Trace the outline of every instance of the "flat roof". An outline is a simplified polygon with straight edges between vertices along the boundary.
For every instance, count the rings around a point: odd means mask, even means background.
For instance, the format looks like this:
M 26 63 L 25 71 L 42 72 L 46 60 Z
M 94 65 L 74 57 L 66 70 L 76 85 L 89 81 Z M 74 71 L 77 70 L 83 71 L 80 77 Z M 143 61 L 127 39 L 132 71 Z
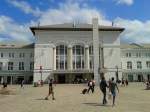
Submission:
M 124 49 L 130 48 L 131 49 L 143 49 L 148 48 L 149 49 L 150 48 L 150 44 L 143 43 L 143 44 L 132 43 L 130 44 L 121 44 L 121 48 Z
M 39 26 L 34 26 L 30 27 L 31 30 L 33 34 L 35 34 L 35 30 L 42 30 L 57 31 L 92 31 L 93 25 L 91 24 L 75 24 L 69 23 L 66 23 L 62 24 L 49 25 Z M 113 26 L 105 26 L 99 25 L 99 31 L 121 31 L 121 32 L 125 30 L 124 28 Z
M 20 48 L 24 49 L 23 48 L 25 49 L 30 48 L 34 48 L 34 43 L 26 45 L 22 45 L 18 44 L 19 45 L 15 44 L 0 44 L 0 49 L 11 48 L 15 48 L 22 49 Z

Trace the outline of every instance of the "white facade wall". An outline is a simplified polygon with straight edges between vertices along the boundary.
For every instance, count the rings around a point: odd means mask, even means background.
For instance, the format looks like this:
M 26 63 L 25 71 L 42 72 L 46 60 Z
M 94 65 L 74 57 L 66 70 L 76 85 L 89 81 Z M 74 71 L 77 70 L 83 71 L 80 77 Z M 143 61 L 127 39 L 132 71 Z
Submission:
M 25 71 L 30 71 L 30 62 L 33 62 L 34 58 L 34 51 L 33 47 L 32 49 L 28 49 L 18 48 L 20 49 L 14 48 L 0 48 L 0 54 L 3 53 L 3 57 L 0 57 L 0 62 L 4 63 L 3 64 L 3 66 L 2 70 L 6 70 L 7 72 L 8 68 L 8 62 L 14 62 L 14 71 L 17 70 L 15 71 L 19 70 L 19 62 L 24 62 L 25 66 Z M 24 53 L 25 55 L 25 57 L 19 57 L 20 52 L 21 53 Z M 9 57 L 9 53 L 14 53 L 14 57 Z M 30 56 L 32 52 L 33 56 L 33 57 Z
M 86 46 L 86 45 L 90 46 L 93 42 L 92 31 L 42 31 L 36 31 L 35 29 L 35 36 L 37 39 L 36 44 L 50 45 L 52 47 L 47 48 L 43 48 L 48 50 L 47 51 L 44 55 L 43 57 L 47 57 L 48 58 L 41 58 L 37 59 L 40 61 L 35 61 L 35 65 L 36 63 L 40 64 L 36 66 L 39 66 L 41 63 L 38 62 L 42 62 L 43 66 L 44 66 L 47 68 L 48 68 L 52 69 L 53 64 L 51 63 L 53 58 L 50 56 L 53 56 L 52 46 L 51 45 L 56 46 L 62 44 L 64 44 L 68 46 L 70 45 L 72 46 L 78 44 Z M 108 79 L 112 77 L 113 76 L 115 76 L 116 67 L 117 65 L 119 69 L 121 67 L 120 50 L 120 48 L 116 48 L 120 45 L 120 41 L 119 36 L 120 32 L 118 31 L 99 31 L 99 38 L 100 42 L 98 42 L 104 46 L 104 57 L 106 58 L 104 62 L 104 67 L 106 67 L 108 71 L 108 73 L 106 73 L 106 78 Z M 42 50 L 39 51 L 39 49 L 44 49 L 35 47 L 35 56 L 41 54 L 36 52 L 42 52 Z M 121 71 L 119 74 L 119 78 L 121 78 Z M 40 80 L 39 78 L 36 78 L 35 81 Z M 34 78 L 36 76 L 38 75 L 34 74 Z M 46 59 L 46 62 L 45 60 Z
M 12 82 L 12 84 L 15 79 L 16 81 L 18 76 L 23 76 L 26 82 L 30 81 L 29 80 L 29 77 L 32 76 L 33 76 L 33 70 L 30 70 L 30 62 L 34 62 L 34 48 L 14 48 L 8 47 L 10 48 L 4 47 L 6 48 L 0 48 L 0 63 L 1 61 L 3 65 L 1 70 L 0 71 L 0 81 L 4 80 L 5 81 L 7 82 L 7 77 L 11 77 L 11 78 L 13 77 L 14 78 Z M 13 62 L 13 70 L 8 70 L 8 62 Z M 19 70 L 19 62 L 24 62 L 24 70 Z M 14 57 L 10 57 L 9 54 L 9 53 L 14 54 Z M 20 53 L 24 53 L 24 57 L 20 57 Z M 3 57 L 1 57 L 1 52 L 3 55 Z
M 49 44 L 35 44 L 34 55 L 35 53 L 34 62 L 34 70 L 35 68 L 34 73 L 34 82 L 36 82 L 40 80 L 41 80 L 41 79 L 45 81 L 48 77 L 50 74 L 51 76 L 51 72 L 53 69 L 53 45 Z M 40 66 L 42 66 L 42 70 L 40 70 Z M 42 78 L 41 77 L 42 74 Z
M 150 55 L 148 56 L 145 55 L 149 53 L 150 53 L 150 49 L 148 48 L 141 48 L 143 49 L 139 48 L 133 48 L 127 47 L 129 48 L 122 48 L 121 51 L 121 56 L 122 68 L 123 74 L 125 74 L 129 75 L 129 74 L 133 75 L 133 81 L 138 81 L 139 79 L 138 80 L 138 75 L 142 75 L 145 80 L 149 79 L 148 78 L 147 75 L 150 75 L 150 69 L 148 66 L 147 68 L 146 62 L 149 61 L 150 61 Z M 130 61 L 132 62 L 132 69 L 127 69 L 127 62 Z M 142 69 L 137 69 L 137 63 L 139 60 L 142 64 Z M 131 53 L 131 57 L 127 57 L 126 54 L 127 53 Z M 142 55 L 139 57 L 137 57 L 136 54 L 139 53 Z M 127 75 L 126 77 L 128 78 Z

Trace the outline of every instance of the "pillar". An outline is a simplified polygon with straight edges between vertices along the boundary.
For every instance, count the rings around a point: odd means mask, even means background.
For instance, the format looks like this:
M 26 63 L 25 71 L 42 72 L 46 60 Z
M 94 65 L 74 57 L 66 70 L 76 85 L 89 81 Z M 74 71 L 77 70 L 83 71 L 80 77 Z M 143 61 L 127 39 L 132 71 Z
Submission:
M 68 46 L 67 59 L 67 66 L 68 70 L 72 70 L 73 63 L 72 62 L 72 46 L 70 45 Z
M 56 47 L 54 45 L 53 50 L 53 70 L 56 70 Z
M 138 79 L 138 75 L 137 74 L 133 74 L 133 81 L 137 81 Z
M 13 76 L 9 76 L 11 77 L 11 86 L 13 83 Z
M 90 63 L 89 58 L 89 46 L 87 44 L 85 47 L 85 66 L 86 70 L 89 70 L 89 64 L 90 66 L 89 61 Z
M 94 79 L 97 85 L 98 84 L 99 84 L 100 79 L 99 70 L 99 64 L 100 66 L 99 61 L 99 33 L 98 22 L 98 18 L 93 18 L 92 23 L 93 21 L 93 44 L 94 58 Z

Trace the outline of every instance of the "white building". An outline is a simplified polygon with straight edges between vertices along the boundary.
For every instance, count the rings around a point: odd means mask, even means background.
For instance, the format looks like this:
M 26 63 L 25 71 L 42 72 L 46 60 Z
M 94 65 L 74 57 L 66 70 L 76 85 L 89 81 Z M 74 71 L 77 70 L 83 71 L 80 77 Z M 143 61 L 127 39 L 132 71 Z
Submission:
M 121 52 L 122 68 L 122 74 L 124 78 L 129 80 L 130 81 L 143 81 L 143 79 L 146 80 L 150 80 L 150 44 L 140 44 L 142 45 L 135 44 L 132 44 L 128 45 L 121 45 Z
M 105 76 L 107 79 L 112 77 L 112 76 L 116 77 L 116 70 L 119 70 L 119 75 L 118 73 L 120 80 L 122 77 L 121 69 L 120 46 L 120 40 L 119 36 L 120 34 L 124 29 L 125 28 L 121 28 L 112 26 L 104 26 L 98 25 L 98 21 L 97 19 L 93 19 L 93 24 L 60 24 L 56 25 L 38 26 L 32 27 L 30 28 L 36 38 L 36 41 L 34 51 L 34 82 L 36 82 L 40 80 L 44 80 L 45 82 L 48 77 L 53 77 L 57 82 L 62 83 L 71 83 L 76 80 L 79 79 L 90 79 L 94 78 L 96 82 L 98 82 L 100 77 L 99 72 L 106 72 Z
M 63 24 L 43 26 L 33 27 L 30 28 L 36 38 L 35 44 L 28 45 L 24 46 L 16 45 L 0 45 L 0 82 L 5 81 L 9 83 L 20 83 L 20 81 L 24 79 L 26 83 L 30 83 L 35 82 L 42 80 L 46 81 L 48 77 L 52 77 L 59 83 L 71 83 L 78 79 L 90 79 L 94 78 L 98 83 L 99 77 L 100 72 L 105 72 L 106 80 L 112 77 L 116 77 L 117 73 L 120 80 L 122 77 L 131 81 L 137 81 L 150 80 L 150 45 L 146 44 L 142 44 L 140 45 L 136 44 L 124 45 L 126 44 L 120 45 L 120 41 L 119 34 L 125 29 L 112 26 L 104 26 L 98 25 L 98 20 L 94 19 L 92 24 Z
M 0 83 L 4 82 L 4 81 L 10 84 L 19 83 L 23 80 L 25 80 L 25 83 L 32 83 L 33 77 L 33 73 L 34 65 L 33 60 L 34 62 L 34 44 L 32 45 L 21 46 L 19 45 L 0 45 Z

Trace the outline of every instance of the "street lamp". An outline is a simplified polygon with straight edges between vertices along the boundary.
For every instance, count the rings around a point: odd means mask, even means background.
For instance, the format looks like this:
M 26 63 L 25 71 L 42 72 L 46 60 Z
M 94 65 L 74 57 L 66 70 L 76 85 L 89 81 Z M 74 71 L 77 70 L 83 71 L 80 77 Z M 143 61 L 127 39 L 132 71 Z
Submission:
M 119 79 L 118 74 L 118 66 L 116 66 L 117 71 L 116 72 L 116 81 L 120 80 Z
M 40 70 L 41 76 L 41 83 L 42 81 L 42 66 L 40 66 Z

